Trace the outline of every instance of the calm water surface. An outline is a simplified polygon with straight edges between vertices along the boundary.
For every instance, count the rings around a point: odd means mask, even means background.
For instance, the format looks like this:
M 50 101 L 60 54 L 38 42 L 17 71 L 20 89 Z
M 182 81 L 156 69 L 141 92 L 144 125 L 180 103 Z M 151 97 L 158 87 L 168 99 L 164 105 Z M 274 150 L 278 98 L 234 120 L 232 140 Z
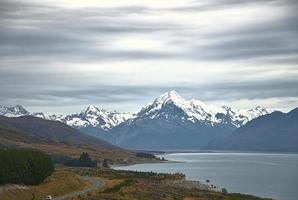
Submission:
M 179 163 L 138 164 L 136 165 L 121 167 L 115 167 L 115 169 L 133 170 L 140 171 L 166 172 L 169 173 L 179 172 L 185 174 L 188 180 L 193 180 L 204 181 L 209 179 L 210 183 L 222 188 L 225 187 L 230 192 L 244 193 L 251 194 L 263 197 L 268 197 L 280 200 L 298 200 L 298 154 L 278 154 L 256 153 L 175 153 L 162 155 L 164 157 L 168 160 L 175 161 L 179 161 Z

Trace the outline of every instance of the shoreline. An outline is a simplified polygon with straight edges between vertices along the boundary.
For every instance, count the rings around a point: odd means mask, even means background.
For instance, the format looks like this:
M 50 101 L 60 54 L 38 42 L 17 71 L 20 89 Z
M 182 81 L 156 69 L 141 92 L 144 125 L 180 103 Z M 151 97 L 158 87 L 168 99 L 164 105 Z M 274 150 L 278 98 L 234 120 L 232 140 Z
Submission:
M 231 193 L 258 196 L 266 199 L 277 198 L 279 194 L 272 194 L 267 192 L 256 190 L 236 190 L 234 186 L 227 184 L 230 181 L 218 182 L 211 178 L 210 174 L 208 172 L 206 176 L 198 177 L 194 179 L 188 176 L 188 179 L 186 176 L 185 179 L 187 181 L 192 181 L 197 182 L 203 184 L 208 183 L 209 187 L 214 184 L 218 190 L 222 189 L 227 187 L 229 192 L 231 189 Z M 159 167 L 162 169 L 161 171 L 157 165 L 146 167 L 131 167 L 134 169 L 121 169 L 122 166 L 123 168 L 131 166 L 138 164 L 147 164 L 145 163 L 135 163 L 131 165 L 127 165 L 117 166 L 119 165 L 112 166 L 112 169 L 117 170 L 124 170 L 144 172 L 149 172 L 150 170 L 154 172 L 162 171 L 162 173 L 170 173 L 168 174 L 174 173 L 176 169 L 176 172 L 182 172 L 185 176 L 189 172 L 174 168 L 169 167 L 165 166 Z M 275 155 L 277 159 L 280 155 L 284 155 L 286 158 L 295 159 L 298 153 L 289 153 L 257 152 L 234 152 L 236 151 L 228 152 L 219 152 L 207 152 L 211 155 L 213 153 L 218 154 L 218 156 L 224 155 L 226 153 L 227 156 L 234 156 L 231 154 L 240 154 L 236 157 L 242 157 L 241 154 L 247 154 L 248 157 L 250 153 L 257 155 L 255 156 L 259 155 L 265 158 L 270 158 L 270 155 Z M 176 154 L 173 152 L 168 152 L 156 155 L 159 157 L 166 156 L 164 157 L 168 159 L 172 159 L 162 163 L 185 163 L 186 162 L 181 161 L 173 161 L 175 158 L 179 160 L 179 156 L 176 158 L 176 156 L 171 157 L 171 156 L 167 157 L 166 154 Z M 203 152 L 188 152 L 191 154 L 194 153 L 198 153 L 198 155 Z M 178 153 L 182 153 L 181 157 L 187 152 L 176 152 Z M 211 182 L 206 182 L 205 180 L 211 180 Z M 245 185 L 247 183 L 243 182 L 241 184 Z M 282 195 L 287 196 L 287 194 L 285 193 Z M 117 169 L 118 166 L 120 169 Z M 266 190 L 266 187 L 263 188 Z M 157 163 L 161 163 L 163 162 L 159 162 Z M 180 167 L 184 165 L 182 164 Z
M 153 151 L 148 150 L 147 152 L 151 153 L 155 155 L 173 154 L 180 153 L 244 153 L 261 154 L 283 154 L 281 155 L 288 154 L 298 154 L 298 152 L 282 151 L 261 151 L 237 150 L 199 150 L 201 149 L 195 150 L 196 149 L 192 150 L 159 150 L 161 151 L 155 150 L 157 151 L 151 150 Z
M 113 164 L 109 166 L 111 167 L 109 168 L 114 169 L 113 167 L 124 167 L 131 166 L 139 164 L 155 164 L 170 163 L 182 163 L 184 162 L 175 161 L 171 161 L 167 160 L 163 161 L 159 160 L 161 161 L 155 160 L 157 161 L 152 161 L 136 162 L 127 163 L 117 164 Z

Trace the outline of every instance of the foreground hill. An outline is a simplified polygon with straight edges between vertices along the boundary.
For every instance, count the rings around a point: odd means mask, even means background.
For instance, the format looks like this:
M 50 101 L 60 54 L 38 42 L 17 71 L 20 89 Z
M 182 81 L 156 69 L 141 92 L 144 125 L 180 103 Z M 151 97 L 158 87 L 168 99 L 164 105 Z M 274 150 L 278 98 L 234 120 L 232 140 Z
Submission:
M 275 112 L 259 117 L 249 122 L 245 125 L 236 130 L 232 135 L 224 139 L 212 141 L 207 148 L 215 149 L 238 150 L 266 151 L 298 151 L 298 108 L 297 108 L 287 113 Z
M 97 159 L 101 159 L 105 158 L 117 162 L 137 162 L 141 160 L 134 155 L 136 153 L 125 150 L 94 137 L 86 135 L 71 127 L 61 122 L 47 120 L 30 116 L 26 116 L 11 118 L 0 116 L 0 147 L 9 147 L 32 148 L 39 149 L 50 154 L 56 154 L 77 157 L 83 152 L 88 152 L 93 157 Z
M 55 121 L 47 120 L 42 119 L 31 116 L 24 116 L 13 118 L 11 118 L 0 116 L 0 123 L 1 137 L 5 136 L 12 140 L 18 140 L 20 137 L 10 137 L 10 135 L 5 133 L 5 130 L 10 129 L 8 130 L 13 130 L 21 136 L 21 134 L 25 138 L 27 142 L 33 141 L 48 142 L 55 142 L 69 144 L 87 144 L 95 147 L 99 147 L 109 149 L 115 149 L 119 148 L 104 141 L 97 138 L 80 133 L 79 131 L 63 123 Z

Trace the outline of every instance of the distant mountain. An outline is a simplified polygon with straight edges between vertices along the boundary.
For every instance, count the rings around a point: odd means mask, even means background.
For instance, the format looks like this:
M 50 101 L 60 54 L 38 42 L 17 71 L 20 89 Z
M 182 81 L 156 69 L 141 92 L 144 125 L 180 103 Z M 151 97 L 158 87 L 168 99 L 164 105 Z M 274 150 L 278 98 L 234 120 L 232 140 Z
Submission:
M 21 106 L 19 105 L 15 105 L 17 106 L 0 106 L 0 115 L 8 117 L 16 117 L 29 115 L 30 113 L 25 109 Z
M 276 112 L 262 116 L 252 120 L 243 126 L 236 130 L 233 134 L 226 138 L 212 141 L 208 146 L 208 148 L 213 149 L 238 150 L 263 151 L 298 151 L 298 107 L 288 113 Z
M 259 107 L 252 109 L 243 111 L 235 110 L 226 106 L 218 108 L 213 106 L 209 106 L 202 102 L 197 100 L 185 101 L 176 91 L 170 91 L 155 99 L 153 103 L 146 106 L 133 118 L 126 121 L 113 128 L 106 139 L 115 144 L 123 147 L 135 149 L 198 149 L 206 146 L 208 142 L 214 139 L 227 137 L 230 134 L 238 127 L 242 126 L 248 121 L 256 117 L 269 113 L 266 109 Z
M 13 116 L 30 115 L 45 119 L 59 121 L 78 129 L 83 132 L 103 139 L 120 146 L 128 148 L 147 149 L 197 149 L 206 146 L 208 142 L 214 139 L 226 137 L 236 129 L 255 118 L 272 112 L 259 106 L 253 109 L 245 110 L 238 110 L 227 106 L 217 107 L 208 105 L 198 100 L 185 101 L 176 91 L 170 91 L 163 94 L 145 107 L 140 110 L 137 114 L 129 113 L 109 112 L 94 106 L 90 106 L 82 112 L 68 115 L 48 115 L 44 113 L 30 113 L 19 106 L 17 109 L 13 107 L 1 107 L 0 111 L 0 115 Z M 24 112 L 14 112 L 21 110 Z
M 89 106 L 84 110 L 79 113 L 72 114 L 66 115 L 62 115 L 56 114 L 52 115 L 41 112 L 35 113 L 31 113 L 21 106 L 17 105 L 18 106 L 0 106 L 0 115 L 4 116 L 9 117 L 30 116 L 29 115 L 44 119 L 58 121 L 62 122 L 68 125 L 78 129 L 91 128 L 107 131 L 111 129 L 121 123 L 125 121 L 134 117 L 135 115 L 131 113 L 110 112 L 100 108 L 93 106 Z

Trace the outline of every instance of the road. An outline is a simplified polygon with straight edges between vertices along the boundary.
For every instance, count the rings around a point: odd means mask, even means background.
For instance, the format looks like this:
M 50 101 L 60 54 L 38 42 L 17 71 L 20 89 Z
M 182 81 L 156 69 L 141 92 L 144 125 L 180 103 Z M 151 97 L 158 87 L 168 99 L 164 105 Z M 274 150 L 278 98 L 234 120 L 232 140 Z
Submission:
M 62 196 L 52 198 L 54 199 L 52 200 L 64 200 L 68 198 L 80 196 L 78 195 L 84 195 L 95 190 L 100 188 L 104 186 L 105 185 L 104 181 L 101 180 L 97 178 L 93 177 L 87 177 L 83 176 L 85 177 L 79 177 L 83 180 L 86 180 L 91 182 L 92 184 L 90 187 L 82 189 L 82 190 L 69 193 Z

